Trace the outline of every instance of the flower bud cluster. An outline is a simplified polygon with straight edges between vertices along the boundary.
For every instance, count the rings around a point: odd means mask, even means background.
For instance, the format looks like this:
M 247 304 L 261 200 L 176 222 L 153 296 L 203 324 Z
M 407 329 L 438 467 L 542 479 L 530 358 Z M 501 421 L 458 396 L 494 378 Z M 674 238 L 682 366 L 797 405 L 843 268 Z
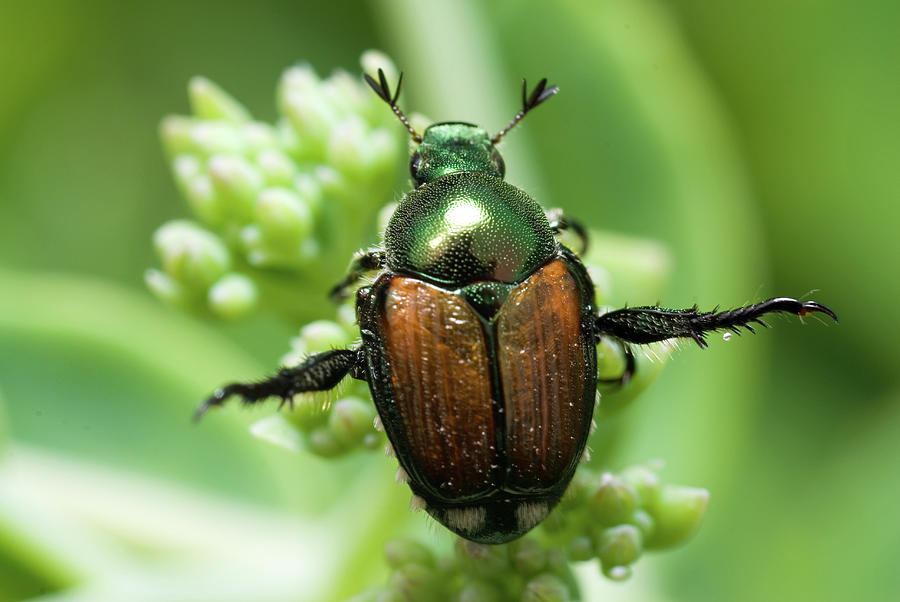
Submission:
M 553 545 L 565 548 L 571 560 L 584 561 L 596 558 L 604 575 L 613 580 L 623 580 L 631 575 L 631 567 L 645 550 L 663 549 L 675 546 L 687 540 L 698 528 L 707 508 L 709 493 L 703 489 L 661 483 L 658 474 L 662 463 L 652 462 L 630 467 L 617 474 L 606 472 L 599 474 L 582 466 L 559 505 L 542 524 L 541 533 Z
M 698 527 L 707 507 L 708 493 L 701 489 L 662 484 L 658 476 L 659 464 L 649 463 L 630 467 L 617 474 L 593 472 L 582 467 L 559 506 L 539 528 L 524 537 L 504 545 L 488 546 L 457 539 L 452 556 L 439 558 L 423 545 L 411 540 L 395 540 L 387 544 L 385 554 L 392 573 L 386 586 L 371 590 L 355 598 L 354 602 L 400 600 L 408 602 L 433 600 L 474 601 L 559 601 L 580 599 L 577 585 L 570 568 L 570 562 L 597 560 L 605 577 L 621 581 L 630 576 L 632 566 L 645 551 L 672 547 L 686 540 Z
M 161 137 L 177 185 L 187 201 L 195 219 L 166 223 L 155 234 L 155 246 L 163 267 L 146 272 L 147 286 L 163 300 L 191 310 L 206 311 L 223 318 L 239 317 L 255 309 L 261 300 L 279 307 L 300 306 L 300 290 L 328 290 L 339 273 L 363 239 L 375 236 L 374 222 L 377 209 L 390 199 L 397 169 L 405 163 L 404 132 L 380 98 L 369 90 L 361 79 L 340 70 L 322 80 L 309 65 L 298 65 L 285 71 L 277 90 L 278 120 L 273 124 L 253 120 L 248 110 L 211 81 L 197 77 L 190 82 L 189 93 L 193 116 L 169 116 L 161 123 Z M 370 50 L 361 57 L 362 68 L 371 73 L 381 67 L 394 80 L 397 70 L 386 56 Z
M 408 539 L 390 541 L 385 548 L 385 555 L 392 572 L 385 586 L 370 590 L 354 598 L 352 602 L 378 602 L 397 601 L 412 602 L 440 600 L 463 602 L 502 602 L 513 600 L 527 602 L 561 602 L 574 599 L 577 586 L 564 552 L 545 548 L 536 539 L 524 538 L 504 545 L 490 546 L 457 539 L 452 555 L 439 558 L 423 545 Z

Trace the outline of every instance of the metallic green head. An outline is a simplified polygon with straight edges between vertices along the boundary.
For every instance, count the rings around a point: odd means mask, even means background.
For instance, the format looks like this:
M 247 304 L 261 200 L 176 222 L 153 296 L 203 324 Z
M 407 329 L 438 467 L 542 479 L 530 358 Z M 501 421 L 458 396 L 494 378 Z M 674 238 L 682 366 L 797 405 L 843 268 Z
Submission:
M 505 167 L 502 157 L 494 146 L 487 131 L 472 124 L 457 122 L 446 122 L 432 125 L 426 129 L 420 145 L 410 159 L 410 173 L 417 186 L 422 186 L 448 174 L 463 172 L 483 172 L 502 179 L 505 174 Z

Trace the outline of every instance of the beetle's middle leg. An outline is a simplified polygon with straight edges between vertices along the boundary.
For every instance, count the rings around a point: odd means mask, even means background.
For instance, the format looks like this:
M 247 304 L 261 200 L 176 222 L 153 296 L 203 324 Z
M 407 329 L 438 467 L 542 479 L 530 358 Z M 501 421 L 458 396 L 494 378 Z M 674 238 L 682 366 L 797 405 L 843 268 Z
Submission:
M 588 232 L 584 226 L 577 220 L 567 215 L 560 209 L 552 209 L 545 212 L 550 225 L 551 230 L 556 234 L 571 230 L 579 239 L 581 246 L 578 252 L 581 256 L 587 251 L 589 240 Z
M 313 354 L 297 366 L 282 369 L 273 376 L 262 381 L 247 383 L 231 383 L 216 390 L 197 410 L 194 416 L 195 420 L 199 419 L 209 408 L 222 405 L 230 396 L 239 396 L 245 404 L 254 404 L 271 397 L 280 398 L 282 404 L 291 403 L 291 399 L 298 393 L 329 390 L 337 386 L 342 379 L 349 374 L 356 378 L 365 379 L 365 362 L 362 347 L 355 349 L 339 349 Z
M 349 289 L 353 287 L 359 279 L 369 272 L 374 270 L 378 270 L 384 267 L 385 259 L 385 255 L 383 251 L 379 250 L 371 250 L 364 252 L 360 252 L 355 255 L 348 270 L 347 276 L 330 290 L 329 297 L 333 303 L 341 303 L 347 296 Z
M 740 327 L 755 333 L 752 323 L 767 326 L 760 318 L 769 313 L 790 313 L 801 317 L 813 313 L 823 313 L 837 321 L 835 313 L 826 306 L 812 301 L 802 302 L 794 298 L 779 297 L 756 304 L 725 311 L 699 312 L 697 307 L 681 310 L 666 309 L 658 307 L 640 307 L 620 309 L 598 316 L 595 322 L 595 337 L 612 336 L 628 343 L 645 344 L 676 338 L 691 338 L 702 348 L 707 346 L 706 333 L 724 329 L 740 334 Z

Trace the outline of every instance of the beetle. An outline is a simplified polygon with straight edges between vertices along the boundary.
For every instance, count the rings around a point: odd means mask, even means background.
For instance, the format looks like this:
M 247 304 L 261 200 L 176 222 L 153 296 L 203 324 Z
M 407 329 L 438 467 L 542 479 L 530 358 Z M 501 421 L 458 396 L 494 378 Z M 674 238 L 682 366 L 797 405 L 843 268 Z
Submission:
M 386 228 L 382 247 L 356 254 L 346 277 L 330 292 L 333 300 L 345 298 L 363 276 L 378 271 L 373 283 L 356 289 L 356 313 L 362 340 L 358 346 L 312 354 L 301 363 L 260 382 L 229 384 L 216 390 L 198 409 L 196 416 L 236 395 L 249 405 L 273 397 L 289 402 L 297 393 L 330 390 L 348 375 L 368 383 L 379 417 L 415 497 L 432 517 L 462 537 L 479 543 L 500 544 L 520 537 L 542 521 L 561 498 L 583 455 L 595 406 L 597 378 L 596 345 L 606 336 L 621 342 L 627 362 L 618 382 L 627 382 L 636 368 L 631 346 L 685 337 L 706 348 L 705 334 L 722 329 L 752 331 L 764 315 L 778 311 L 803 316 L 817 311 L 838 320 L 825 304 L 782 297 L 726 311 L 673 310 L 655 306 L 632 307 L 600 313 L 595 301 L 593 283 L 577 254 L 559 242 L 556 235 L 570 229 L 587 245 L 586 229 L 558 210 L 546 212 L 528 194 L 504 181 L 505 168 L 497 143 L 531 111 L 559 91 L 544 78 L 530 93 L 523 79 L 522 107 L 509 124 L 493 136 L 477 125 L 461 122 L 436 122 L 419 135 L 398 107 L 402 73 L 393 94 L 381 69 L 377 79 L 364 74 L 367 84 L 388 104 L 416 144 L 409 166 L 414 189 L 401 199 Z

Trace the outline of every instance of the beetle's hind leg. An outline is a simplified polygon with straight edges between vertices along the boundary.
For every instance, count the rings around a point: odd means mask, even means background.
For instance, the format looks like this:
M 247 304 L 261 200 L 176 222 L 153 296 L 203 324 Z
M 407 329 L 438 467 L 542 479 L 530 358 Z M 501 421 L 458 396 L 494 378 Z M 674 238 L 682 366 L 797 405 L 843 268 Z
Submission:
M 348 291 L 365 275 L 369 272 L 381 269 L 385 263 L 385 255 L 383 251 L 379 250 L 368 250 L 370 251 L 360 252 L 355 255 L 348 270 L 346 277 L 331 289 L 329 296 L 330 300 L 335 303 L 340 303 L 346 299 L 348 295 Z
M 607 334 L 629 343 L 646 344 L 676 338 L 691 338 L 702 348 L 707 346 L 706 333 L 724 329 L 740 334 L 740 327 L 755 333 L 752 323 L 768 326 L 760 317 L 770 313 L 790 313 L 801 317 L 818 312 L 826 315 L 837 321 L 837 315 L 828 307 L 812 301 L 803 302 L 793 298 L 779 297 L 756 304 L 725 311 L 699 312 L 697 307 L 681 310 L 666 309 L 658 307 L 640 307 L 620 309 L 598 316 L 595 322 L 595 336 L 599 338 Z
M 365 372 L 363 350 L 338 349 L 310 355 L 305 361 L 294 367 L 281 369 L 274 376 L 258 382 L 246 383 L 231 383 L 216 390 L 195 412 L 194 419 L 198 421 L 211 407 L 223 405 L 226 400 L 232 396 L 239 396 L 246 405 L 258 403 L 270 397 L 280 398 L 282 404 L 286 403 L 290 404 L 294 395 L 305 392 L 329 390 L 337 386 L 340 381 L 349 374 L 354 377 L 364 379 Z
M 578 238 L 580 242 L 580 248 L 577 254 L 582 255 L 588 250 L 589 236 L 587 230 L 579 221 L 563 213 L 561 209 L 551 209 L 546 212 L 546 216 L 549 222 L 552 231 L 557 234 L 571 230 Z

